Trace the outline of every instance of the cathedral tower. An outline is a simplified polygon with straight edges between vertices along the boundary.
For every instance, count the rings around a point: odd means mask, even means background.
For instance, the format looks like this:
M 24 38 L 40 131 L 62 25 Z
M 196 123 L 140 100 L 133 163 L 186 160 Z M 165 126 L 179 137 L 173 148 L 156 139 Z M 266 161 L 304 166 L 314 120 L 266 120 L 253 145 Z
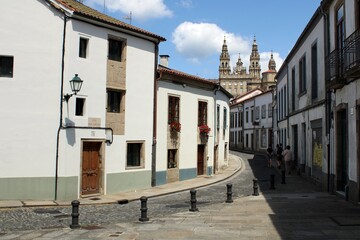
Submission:
M 252 52 L 250 56 L 250 59 L 249 74 L 252 76 L 256 79 L 260 79 L 261 68 L 260 65 L 260 56 L 258 51 L 258 47 L 256 42 L 256 38 L 254 36 L 254 39 L 252 47 Z
M 226 39 L 224 36 L 224 41 L 222 47 L 222 51 L 220 57 L 219 75 L 220 76 L 225 75 L 229 75 L 231 74 L 230 61 L 230 57 L 228 52 L 228 48 L 226 43 Z

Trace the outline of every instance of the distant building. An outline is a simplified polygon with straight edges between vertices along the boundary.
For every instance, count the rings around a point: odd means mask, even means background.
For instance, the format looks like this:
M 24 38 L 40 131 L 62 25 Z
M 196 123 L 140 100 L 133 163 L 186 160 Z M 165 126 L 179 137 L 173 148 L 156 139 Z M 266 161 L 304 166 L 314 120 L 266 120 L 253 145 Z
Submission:
M 254 89 L 259 88 L 264 90 L 268 90 L 270 86 L 275 85 L 276 66 L 276 62 L 273 58 L 273 54 L 271 54 L 271 58 L 268 65 L 268 70 L 262 73 L 261 77 L 260 55 L 258 51 L 258 46 L 254 37 L 252 48 L 252 52 L 250 56 L 250 64 L 248 73 L 239 55 L 236 65 L 233 69 L 231 72 L 230 56 L 225 38 L 222 47 L 222 51 L 220 56 L 219 75 L 219 80 L 222 87 L 223 87 L 234 96 L 239 96 L 244 94 Z
M 229 102 L 233 96 L 215 82 L 172 69 L 168 68 L 168 55 L 162 55 L 158 69 L 158 77 L 156 82 L 157 90 L 157 96 L 156 137 L 157 141 L 156 158 L 156 185 L 161 185 L 167 183 L 195 178 L 201 175 L 214 175 L 228 164 L 229 136 L 229 115 L 230 113 Z M 209 126 L 208 130 L 205 126 Z

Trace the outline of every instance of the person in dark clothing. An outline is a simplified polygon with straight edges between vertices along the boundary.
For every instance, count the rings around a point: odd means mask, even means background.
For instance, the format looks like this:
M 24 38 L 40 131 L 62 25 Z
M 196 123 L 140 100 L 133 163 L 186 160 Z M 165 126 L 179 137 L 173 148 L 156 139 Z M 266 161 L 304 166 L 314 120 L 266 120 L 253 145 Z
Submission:
M 282 144 L 279 144 L 278 143 L 276 152 L 277 156 L 278 168 L 280 169 L 282 164 L 282 160 L 283 158 L 282 153 L 283 151 Z
M 274 151 L 270 145 L 269 146 L 267 149 L 268 164 L 268 167 L 271 167 L 272 165 L 272 159 L 274 155 Z

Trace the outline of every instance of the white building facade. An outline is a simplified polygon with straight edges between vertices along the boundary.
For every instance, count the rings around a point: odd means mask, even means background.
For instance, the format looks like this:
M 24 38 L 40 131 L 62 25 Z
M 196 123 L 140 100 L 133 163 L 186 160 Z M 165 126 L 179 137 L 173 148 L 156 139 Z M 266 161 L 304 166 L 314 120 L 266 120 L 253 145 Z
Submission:
M 327 136 L 329 140 L 329 150 L 328 154 L 329 162 L 328 168 L 330 173 L 329 178 L 329 190 L 343 195 L 352 202 L 360 202 L 360 196 L 360 104 L 360 39 L 360 3 L 356 0 L 337 1 L 329 0 L 325 0 L 321 6 L 327 28 L 325 32 L 326 45 L 325 72 L 326 88 L 328 92 L 329 100 L 328 111 L 329 115 L 328 122 Z
M 324 76 L 324 34 L 324 22 L 319 9 L 314 15 L 301 35 L 280 69 L 277 76 L 278 85 L 277 90 L 278 118 L 278 143 L 282 143 L 284 148 L 287 144 L 291 147 L 294 163 L 305 176 L 309 176 L 320 185 L 327 186 L 327 177 L 326 138 L 324 138 L 326 132 L 325 101 L 326 94 Z
M 210 81 L 165 67 L 160 65 L 158 69 L 159 76 L 157 80 L 157 92 L 156 159 L 156 185 L 161 185 L 166 183 L 190 179 L 204 175 L 211 176 L 228 165 L 229 119 L 229 99 L 233 96 L 215 82 Z
M 157 59 L 158 44 L 165 39 L 157 35 L 132 26 L 102 14 L 73 0 L 45 0 L 27 1 L 13 0 L 0 3 L 1 9 L 6 9 L 0 16 L 1 37 L 0 48 L 0 102 L 1 128 L 0 151 L 5 157 L 1 158 L 0 179 L 1 199 L 60 199 L 67 200 L 102 194 L 108 194 L 151 186 L 151 167 L 153 136 L 154 82 Z M 76 73 L 83 81 L 81 90 L 66 101 L 63 96 L 72 93 L 69 83 Z

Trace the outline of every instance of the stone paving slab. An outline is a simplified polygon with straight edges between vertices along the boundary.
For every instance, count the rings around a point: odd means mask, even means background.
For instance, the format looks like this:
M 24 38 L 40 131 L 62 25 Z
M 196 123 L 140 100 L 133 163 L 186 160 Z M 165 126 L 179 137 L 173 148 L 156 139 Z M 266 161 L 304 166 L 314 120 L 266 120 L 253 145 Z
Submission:
M 13 201 L 0 201 L 0 208 L 6 208 L 21 207 L 23 206 L 23 203 L 21 201 L 15 200 Z

